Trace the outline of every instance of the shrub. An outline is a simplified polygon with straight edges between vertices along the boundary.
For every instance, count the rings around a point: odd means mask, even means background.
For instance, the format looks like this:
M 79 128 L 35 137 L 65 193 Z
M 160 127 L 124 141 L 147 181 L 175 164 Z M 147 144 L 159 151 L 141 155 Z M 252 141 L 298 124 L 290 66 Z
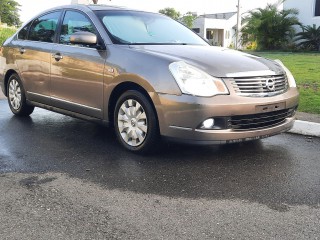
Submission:
M 13 35 L 16 31 L 16 29 L 8 28 L 1 28 L 0 26 L 0 47 L 6 39 Z
M 271 50 L 282 49 L 284 45 L 288 44 L 290 36 L 294 35 L 294 25 L 298 25 L 299 23 L 297 16 L 299 12 L 295 9 L 279 10 L 279 5 L 284 1 L 280 1 L 274 4 L 269 4 L 264 8 L 260 8 L 249 11 L 248 16 L 243 19 L 244 26 L 242 30 L 242 40 L 244 44 L 249 43 L 255 41 L 257 44 L 257 48 L 261 50 Z
M 303 31 L 295 35 L 297 36 L 296 41 L 300 41 L 298 44 L 298 45 L 307 50 L 313 50 L 320 51 L 320 26 L 317 27 L 315 24 L 312 26 L 301 26 L 301 27 Z
M 257 42 L 255 41 L 251 41 L 253 42 L 248 42 L 246 46 L 246 49 L 249 50 L 257 50 Z

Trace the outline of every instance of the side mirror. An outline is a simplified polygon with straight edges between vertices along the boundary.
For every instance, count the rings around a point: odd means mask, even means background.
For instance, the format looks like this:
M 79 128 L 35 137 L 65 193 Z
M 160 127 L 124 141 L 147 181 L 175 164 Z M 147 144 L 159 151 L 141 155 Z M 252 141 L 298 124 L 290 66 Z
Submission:
M 88 32 L 76 32 L 71 35 L 70 36 L 70 42 L 73 44 L 93 45 L 96 45 L 97 43 L 97 36 L 95 34 Z

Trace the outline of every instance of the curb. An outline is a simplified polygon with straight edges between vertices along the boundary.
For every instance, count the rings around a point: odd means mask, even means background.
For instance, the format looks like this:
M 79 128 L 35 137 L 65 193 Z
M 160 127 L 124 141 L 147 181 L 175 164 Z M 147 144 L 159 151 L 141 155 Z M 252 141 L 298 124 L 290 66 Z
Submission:
M 303 135 L 312 136 L 316 137 L 320 137 L 320 123 L 308 122 L 307 121 L 295 120 L 295 122 L 293 128 L 287 132 Z

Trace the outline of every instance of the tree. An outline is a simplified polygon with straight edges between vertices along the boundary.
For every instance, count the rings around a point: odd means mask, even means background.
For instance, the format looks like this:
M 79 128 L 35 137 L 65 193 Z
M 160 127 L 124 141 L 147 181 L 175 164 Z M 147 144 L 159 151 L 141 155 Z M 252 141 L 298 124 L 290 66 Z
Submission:
M 188 12 L 181 17 L 181 16 L 180 12 L 177 11 L 173 8 L 166 8 L 159 10 L 159 13 L 163 14 L 170 17 L 171 18 L 182 23 L 189 28 L 192 28 L 194 20 L 196 19 L 196 17 L 193 13 L 189 12 Z
M 295 32 L 294 25 L 298 25 L 300 24 L 297 17 L 298 13 L 298 10 L 294 9 L 279 10 L 279 5 L 284 1 L 280 1 L 275 4 L 269 4 L 264 8 L 260 8 L 253 10 L 249 12 L 249 16 L 243 19 L 244 26 L 242 29 L 242 39 L 243 43 L 256 42 L 258 49 L 270 50 L 275 49 L 280 49 L 284 47 L 288 43 L 289 39 Z
M 196 18 L 196 17 L 193 13 L 189 12 L 187 13 L 183 16 L 181 20 L 182 20 L 182 23 L 186 26 L 191 29 L 193 25 L 193 23 Z
M 94 4 L 97 4 L 98 2 L 98 0 L 92 0 Z
M 17 26 L 21 25 L 21 22 L 19 16 L 19 8 L 20 4 L 16 1 L 14 0 L 0 0 L 0 22 L 5 23 L 6 23 L 10 26 Z
M 159 9 L 159 13 L 166 15 L 170 17 L 175 20 L 179 20 L 181 15 L 180 12 L 177 11 L 173 8 L 165 8 L 160 10 Z
M 298 46 L 302 46 L 307 49 L 311 50 L 315 50 L 320 51 L 320 25 L 318 28 L 314 23 L 313 26 L 307 25 L 309 26 L 301 26 L 301 27 L 303 31 L 295 35 L 298 37 L 294 40 L 298 41 L 302 41 L 299 43 L 298 42 Z

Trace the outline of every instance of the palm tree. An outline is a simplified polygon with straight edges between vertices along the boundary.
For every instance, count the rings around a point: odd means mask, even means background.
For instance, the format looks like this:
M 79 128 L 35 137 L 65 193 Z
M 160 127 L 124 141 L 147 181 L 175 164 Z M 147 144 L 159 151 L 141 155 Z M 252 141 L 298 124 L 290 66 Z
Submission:
M 248 16 L 243 19 L 244 26 L 242 30 L 242 39 L 243 43 L 253 42 L 257 42 L 258 48 L 267 50 L 278 49 L 282 48 L 289 41 L 289 37 L 292 36 L 295 31 L 293 26 L 299 24 L 298 17 L 297 19 L 298 10 L 294 9 L 279 10 L 279 5 L 284 1 L 280 1 L 275 4 L 269 4 L 264 8 L 260 8 L 250 11 Z
M 303 31 L 295 35 L 297 36 L 296 41 L 300 41 L 302 42 L 298 43 L 298 46 L 302 46 L 308 49 L 312 50 L 316 50 L 320 51 L 320 25 L 318 28 L 314 23 L 313 26 L 307 25 L 309 26 L 301 26 L 301 27 Z

